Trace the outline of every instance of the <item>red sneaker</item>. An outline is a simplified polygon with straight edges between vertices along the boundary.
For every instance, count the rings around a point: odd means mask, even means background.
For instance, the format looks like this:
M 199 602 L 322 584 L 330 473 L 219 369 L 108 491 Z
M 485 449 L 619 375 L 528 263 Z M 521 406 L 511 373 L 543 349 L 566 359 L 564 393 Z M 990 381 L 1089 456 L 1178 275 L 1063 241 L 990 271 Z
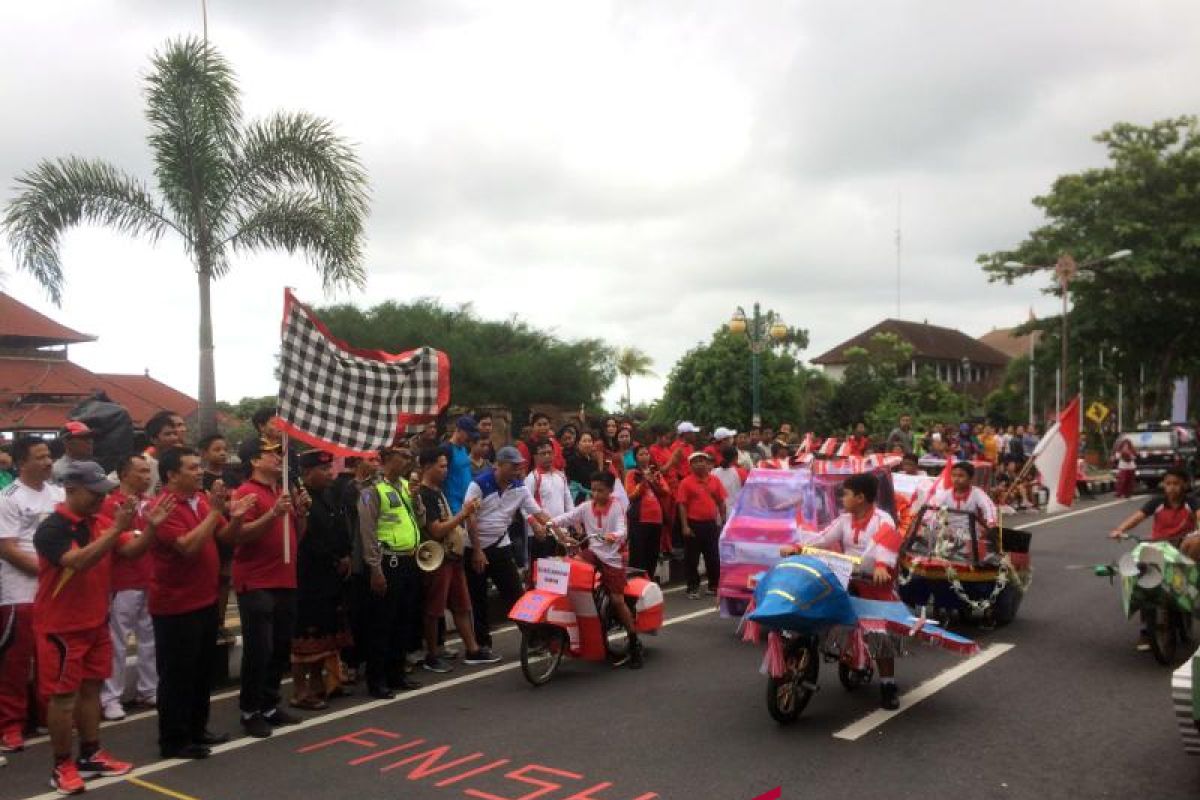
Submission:
M 86 759 L 81 758 L 76 761 L 76 766 L 80 775 L 85 779 L 100 777 L 110 777 L 124 775 L 130 772 L 133 768 L 133 764 L 117 760 L 103 750 L 99 750 Z
M 25 746 L 23 735 L 19 729 L 11 729 L 0 734 L 0 753 L 14 753 L 23 751 Z
M 71 795 L 86 792 L 86 786 L 77 769 L 75 763 L 68 759 L 59 763 L 53 770 L 49 784 L 61 795 Z

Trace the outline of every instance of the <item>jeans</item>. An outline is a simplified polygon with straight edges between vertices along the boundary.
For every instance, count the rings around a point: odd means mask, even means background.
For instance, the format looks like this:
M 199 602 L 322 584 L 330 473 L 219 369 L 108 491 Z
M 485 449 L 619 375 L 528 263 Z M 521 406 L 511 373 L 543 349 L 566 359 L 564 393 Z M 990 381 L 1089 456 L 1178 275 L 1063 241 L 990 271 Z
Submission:
M 152 617 L 156 646 L 155 655 L 158 678 L 157 700 L 158 704 L 159 742 L 164 754 L 198 740 L 207 728 L 209 718 L 211 685 L 217 646 L 218 615 L 216 604 L 200 609 L 176 615 L 156 615 Z
M 489 578 L 495 584 L 506 609 L 510 609 L 519 600 L 523 593 L 519 575 L 514 559 L 512 544 L 487 547 L 483 550 L 488 562 L 483 573 L 477 573 L 473 565 L 473 549 L 467 548 L 465 559 L 468 586 L 471 597 L 475 637 L 480 647 L 490 647 L 492 643 L 490 634 L 487 595 L 487 586 Z
M 283 676 L 290 673 L 291 644 L 296 623 L 296 592 L 292 589 L 261 589 L 238 593 L 238 607 L 242 628 L 243 648 L 241 666 L 241 687 L 239 706 L 243 714 L 270 713 L 277 707 L 281 699 L 280 686 Z
M 720 566 L 718 546 L 720 527 L 715 521 L 697 521 L 689 520 L 688 524 L 694 536 L 684 538 L 687 591 L 692 592 L 699 588 L 700 580 L 698 568 L 701 554 L 704 558 L 708 587 L 714 591 L 718 588 L 720 575 Z
M 396 556 L 396 566 L 392 566 L 392 556 L 385 553 L 382 558 L 381 566 L 388 588 L 383 596 L 370 595 L 368 627 L 368 644 L 366 649 L 367 681 L 369 688 L 380 688 L 403 677 L 403 660 L 411 642 L 419 636 L 422 575 L 413 556 Z

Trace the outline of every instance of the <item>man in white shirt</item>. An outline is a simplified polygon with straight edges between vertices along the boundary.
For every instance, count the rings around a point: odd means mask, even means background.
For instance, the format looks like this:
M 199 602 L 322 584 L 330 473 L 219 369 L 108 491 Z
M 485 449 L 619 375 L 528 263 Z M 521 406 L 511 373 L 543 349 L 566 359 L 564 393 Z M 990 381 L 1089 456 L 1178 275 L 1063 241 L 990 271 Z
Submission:
M 503 602 L 510 608 L 521 598 L 522 589 L 508 529 L 515 513 L 520 510 L 527 520 L 537 520 L 536 531 L 551 518 L 537 506 L 520 477 L 520 466 L 526 462 L 516 447 L 507 446 L 497 451 L 495 467 L 485 471 L 472 480 L 465 495 L 464 504 L 478 499 L 479 511 L 468 523 L 469 541 L 466 554 L 468 587 L 471 596 L 476 638 L 479 645 L 490 649 L 492 643 L 488 623 L 487 586 L 489 579 L 495 584 Z
M 535 467 L 525 478 L 525 487 L 539 508 L 553 518 L 573 510 L 575 506 L 566 474 L 553 468 L 554 449 L 548 440 L 537 444 L 533 455 Z M 528 549 L 526 564 L 532 564 L 534 559 L 555 555 L 556 545 L 552 538 L 538 534 L 530 523 L 526 522 L 526 545 Z
M 714 468 L 710 473 L 720 481 L 726 492 L 725 505 L 725 519 L 728 520 L 733 509 L 736 500 L 742 488 L 742 482 L 737 463 L 737 449 L 731 445 L 725 445 L 721 450 L 721 462 L 722 466 Z
M 64 489 L 49 483 L 53 462 L 48 444 L 37 437 L 22 437 L 15 443 L 13 454 L 19 473 L 17 479 L 0 493 L 0 653 L 4 654 L 0 662 L 0 752 L 18 752 L 24 748 L 23 733 L 28 715 L 28 680 L 35 653 L 35 641 L 32 628 L 34 602 L 38 584 L 39 565 L 33 540 L 37 527 L 65 498 Z
M 634 626 L 634 619 L 624 599 L 627 578 L 622 550 L 627 538 L 626 513 L 613 497 L 615 478 L 610 472 L 597 472 L 591 482 L 592 498 L 570 511 L 554 518 L 550 523 L 557 526 L 568 526 L 580 529 L 587 538 L 588 548 L 580 551 L 579 556 L 600 571 L 602 584 L 609 595 L 611 607 L 627 633 L 630 646 L 624 656 L 613 662 L 615 666 L 627 663 L 631 669 L 641 669 L 643 662 L 641 645 Z

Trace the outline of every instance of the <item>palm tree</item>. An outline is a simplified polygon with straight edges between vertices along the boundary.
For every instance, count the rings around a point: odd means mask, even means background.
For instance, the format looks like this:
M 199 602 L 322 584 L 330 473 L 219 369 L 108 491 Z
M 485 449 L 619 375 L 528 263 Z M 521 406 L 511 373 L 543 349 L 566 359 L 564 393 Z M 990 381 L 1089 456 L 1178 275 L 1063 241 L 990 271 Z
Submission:
M 308 114 L 279 112 L 265 119 L 243 125 L 239 90 L 231 66 L 204 40 L 188 38 L 168 42 L 153 58 L 144 91 L 157 195 L 143 181 L 106 162 L 73 156 L 43 161 L 17 179 L 18 193 L 6 207 L 2 222 L 18 266 L 33 275 L 54 303 L 60 304 L 65 281 L 59 255 L 60 235 L 78 223 L 99 223 L 155 242 L 168 233 L 178 236 L 195 267 L 199 286 L 199 427 L 202 435 L 217 431 L 210 284 L 229 273 L 232 256 L 270 248 L 303 253 L 321 275 L 325 289 L 364 285 L 363 230 L 368 208 L 367 176 L 351 146 L 335 134 L 331 122 Z
M 618 373 L 624 377 L 626 390 L 625 395 L 625 403 L 627 411 L 632 409 L 630 389 L 630 377 L 635 376 L 651 376 L 656 375 L 650 368 L 653 363 L 652 358 L 636 347 L 624 347 L 619 350 L 616 356 L 615 366 Z

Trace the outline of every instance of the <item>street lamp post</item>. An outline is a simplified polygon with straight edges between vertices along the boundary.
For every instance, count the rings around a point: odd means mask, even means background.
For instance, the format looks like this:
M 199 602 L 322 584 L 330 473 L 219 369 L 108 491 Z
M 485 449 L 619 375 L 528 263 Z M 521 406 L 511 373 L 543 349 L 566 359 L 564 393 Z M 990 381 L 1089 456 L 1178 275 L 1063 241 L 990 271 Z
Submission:
M 1089 278 L 1094 277 L 1093 269 L 1105 263 L 1122 259 L 1132 255 L 1132 250 L 1124 249 L 1112 253 L 1107 256 L 1078 265 L 1072 255 L 1065 253 L 1059 257 L 1054 265 L 1028 265 L 1013 261 L 1005 262 L 1004 267 L 1015 275 L 1022 275 L 1049 269 L 1054 270 L 1062 298 L 1060 376 L 1062 391 L 1059 412 L 1066 401 L 1067 374 L 1069 346 L 1069 295 L 1071 282 L 1077 278 Z
M 749 320 L 742 307 L 738 306 L 728 325 L 730 332 L 736 335 L 746 334 L 749 340 L 752 358 L 751 364 L 752 378 L 752 426 L 761 427 L 761 372 L 760 355 L 767 347 L 786 338 L 787 330 L 780 317 L 773 312 L 762 315 L 759 302 L 753 304 L 753 316 Z

